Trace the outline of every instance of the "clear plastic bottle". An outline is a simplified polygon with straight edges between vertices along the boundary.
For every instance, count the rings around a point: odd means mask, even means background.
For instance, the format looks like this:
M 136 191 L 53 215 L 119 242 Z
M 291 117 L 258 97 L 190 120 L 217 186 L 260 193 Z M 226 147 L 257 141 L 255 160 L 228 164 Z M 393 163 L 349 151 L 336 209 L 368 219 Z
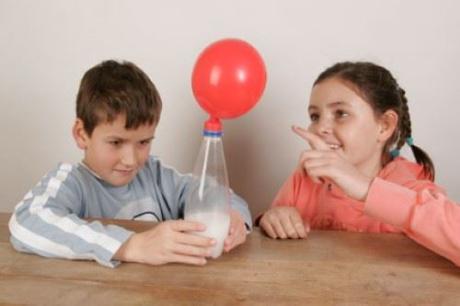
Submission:
M 223 250 L 224 241 L 228 234 L 230 222 L 230 192 L 224 154 L 222 139 L 222 129 L 219 119 L 212 118 L 205 123 L 205 128 L 203 132 L 203 139 L 199 153 L 196 160 L 193 175 L 194 179 L 187 193 L 186 198 L 184 215 L 185 219 L 200 222 L 206 226 L 206 230 L 197 234 L 208 237 L 214 238 L 217 242 L 212 249 L 211 257 L 216 258 L 220 256 Z

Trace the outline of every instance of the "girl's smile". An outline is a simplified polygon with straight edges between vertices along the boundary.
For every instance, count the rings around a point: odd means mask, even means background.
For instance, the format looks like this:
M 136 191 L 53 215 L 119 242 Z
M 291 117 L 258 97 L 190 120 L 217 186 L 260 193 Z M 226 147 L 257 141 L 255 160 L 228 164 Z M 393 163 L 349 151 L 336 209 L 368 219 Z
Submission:
M 309 130 L 320 137 L 328 145 L 331 150 L 341 150 L 345 158 L 364 173 L 368 175 L 375 175 L 381 168 L 381 159 L 384 142 L 382 142 L 380 136 L 381 124 L 370 105 L 358 92 L 352 85 L 338 78 L 330 78 L 322 81 L 313 87 L 310 98 L 310 103 L 308 109 L 310 120 Z

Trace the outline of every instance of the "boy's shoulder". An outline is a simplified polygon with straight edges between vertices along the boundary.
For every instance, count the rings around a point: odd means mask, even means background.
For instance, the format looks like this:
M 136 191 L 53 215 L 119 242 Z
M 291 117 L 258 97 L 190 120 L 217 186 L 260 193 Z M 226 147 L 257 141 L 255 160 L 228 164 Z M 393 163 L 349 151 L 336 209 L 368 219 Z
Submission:
M 60 162 L 54 169 L 47 174 L 51 179 L 63 183 L 65 182 L 68 185 L 82 186 L 95 180 L 100 179 L 99 176 L 82 163 L 81 162 L 73 164 L 66 162 Z
M 42 181 L 49 181 L 52 185 L 54 181 L 54 184 L 61 183 L 70 179 L 75 175 L 78 170 L 77 169 L 77 165 L 71 164 L 72 163 L 61 162 L 47 173 L 43 178 Z
M 60 187 L 60 185 L 65 185 L 69 188 L 76 189 L 86 189 L 88 186 L 93 184 L 102 180 L 97 173 L 94 172 L 82 162 L 74 163 L 74 164 L 67 162 L 61 162 L 45 175 L 41 181 L 41 184 L 45 183 L 47 185 L 56 188 Z
M 32 194 L 39 194 L 46 193 L 54 197 L 59 193 L 68 195 L 73 194 L 83 194 L 84 184 L 85 178 L 78 165 L 64 162 L 61 162 L 54 167 L 50 170 L 43 176 L 35 187 L 31 190 Z

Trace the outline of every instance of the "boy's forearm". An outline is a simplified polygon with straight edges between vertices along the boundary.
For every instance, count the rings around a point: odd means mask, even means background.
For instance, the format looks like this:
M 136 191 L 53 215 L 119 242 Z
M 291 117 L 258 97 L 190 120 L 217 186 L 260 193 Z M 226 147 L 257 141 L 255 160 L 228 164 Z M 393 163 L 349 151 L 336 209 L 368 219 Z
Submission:
M 29 210 L 16 211 L 12 216 L 9 223 L 9 227 L 11 235 L 11 243 L 17 251 L 33 253 L 47 257 L 53 257 L 71 259 L 81 259 L 94 260 L 105 266 L 114 267 L 119 263 L 111 260 L 114 253 L 119 247 L 131 234 L 131 232 L 115 225 L 104 226 L 99 222 L 93 222 L 89 223 L 74 216 L 68 215 L 61 216 L 54 213 L 49 209 L 44 209 L 39 212 L 31 214 Z
M 117 251 L 112 258 L 112 260 L 114 260 L 124 262 L 132 262 L 134 257 L 133 256 L 132 251 L 136 249 L 134 247 L 133 249 L 133 244 L 136 244 L 132 241 L 135 240 L 135 235 L 137 234 L 133 234 L 123 243 Z
M 249 209 L 247 204 L 242 198 L 237 195 L 233 193 L 232 192 L 231 199 L 231 205 L 232 209 L 238 212 L 242 217 L 244 221 L 248 231 L 251 231 L 253 226 L 252 221 L 252 217 Z

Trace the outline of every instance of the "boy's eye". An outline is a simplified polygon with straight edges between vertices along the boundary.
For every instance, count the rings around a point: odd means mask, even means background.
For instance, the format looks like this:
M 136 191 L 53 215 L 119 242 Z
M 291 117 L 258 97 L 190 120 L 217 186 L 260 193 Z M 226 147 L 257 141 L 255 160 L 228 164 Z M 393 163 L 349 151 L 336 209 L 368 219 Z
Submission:
M 315 113 L 311 113 L 310 116 L 310 118 L 311 122 L 315 122 L 318 121 L 319 117 L 319 115 Z
M 123 143 L 119 140 L 111 140 L 113 141 L 109 141 L 109 144 L 113 146 L 119 146 Z
M 144 140 L 140 141 L 140 144 L 143 145 L 149 145 L 151 143 L 151 139 L 147 139 L 149 140 Z

